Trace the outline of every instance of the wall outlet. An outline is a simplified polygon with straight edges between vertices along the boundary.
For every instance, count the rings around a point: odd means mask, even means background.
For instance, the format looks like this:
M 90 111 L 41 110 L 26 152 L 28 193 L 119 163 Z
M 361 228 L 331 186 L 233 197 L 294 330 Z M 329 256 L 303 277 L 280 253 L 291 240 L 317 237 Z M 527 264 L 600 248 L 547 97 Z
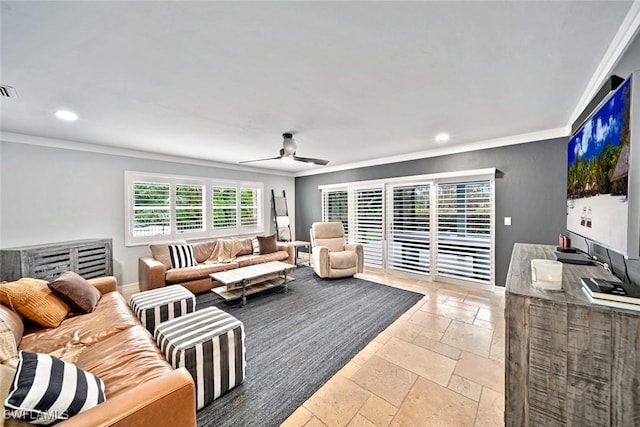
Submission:
M 511 217 L 504 217 L 504 225 L 507 226 L 511 226 Z

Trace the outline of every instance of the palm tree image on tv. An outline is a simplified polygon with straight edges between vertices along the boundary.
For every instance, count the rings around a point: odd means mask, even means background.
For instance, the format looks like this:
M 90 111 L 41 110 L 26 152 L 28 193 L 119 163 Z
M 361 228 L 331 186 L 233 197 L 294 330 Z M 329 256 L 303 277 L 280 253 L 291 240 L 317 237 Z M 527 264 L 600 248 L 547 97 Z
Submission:
M 571 139 L 568 148 L 567 201 L 567 229 L 621 251 L 626 252 L 627 197 L 630 142 L 630 101 L 631 79 L 627 79 L 616 91 L 593 115 Z

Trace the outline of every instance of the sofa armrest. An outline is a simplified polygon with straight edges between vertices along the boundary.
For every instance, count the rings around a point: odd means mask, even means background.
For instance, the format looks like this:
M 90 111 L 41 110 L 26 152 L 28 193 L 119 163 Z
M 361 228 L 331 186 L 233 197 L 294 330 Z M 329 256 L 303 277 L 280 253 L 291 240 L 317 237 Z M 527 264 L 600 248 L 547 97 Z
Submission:
M 138 269 L 139 289 L 142 291 L 164 287 L 165 285 L 165 274 L 166 268 L 164 264 L 150 256 L 144 256 L 139 258 Z
M 181 368 L 149 381 L 115 396 L 97 406 L 68 419 L 57 425 L 64 427 L 97 426 L 152 426 L 156 427 L 191 426 L 196 426 L 196 415 L 195 386 L 192 378 L 185 368 Z
M 111 292 L 117 291 L 117 280 L 112 276 L 105 276 L 96 278 L 88 279 L 88 282 L 99 290 L 101 294 L 105 294 Z
M 358 259 L 357 269 L 357 273 L 362 273 L 364 269 L 364 262 L 363 245 L 361 244 L 346 244 L 345 246 L 345 250 L 355 251 L 357 255 Z
M 277 250 L 280 251 L 285 251 L 288 253 L 288 257 L 286 261 L 287 263 L 296 265 L 295 264 L 295 247 L 292 245 L 286 242 L 277 242 Z
M 326 278 L 330 276 L 329 251 L 327 247 L 321 246 L 314 246 L 312 250 L 313 268 L 317 275 L 322 278 Z

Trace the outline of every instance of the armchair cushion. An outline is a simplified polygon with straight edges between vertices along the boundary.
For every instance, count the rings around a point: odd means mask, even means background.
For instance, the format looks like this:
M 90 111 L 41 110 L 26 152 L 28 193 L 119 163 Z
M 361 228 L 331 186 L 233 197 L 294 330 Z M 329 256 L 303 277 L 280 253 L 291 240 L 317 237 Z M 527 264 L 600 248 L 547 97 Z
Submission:
M 358 259 L 356 252 L 350 251 L 344 251 L 340 252 L 328 252 L 330 268 L 334 270 L 353 268 L 357 265 Z

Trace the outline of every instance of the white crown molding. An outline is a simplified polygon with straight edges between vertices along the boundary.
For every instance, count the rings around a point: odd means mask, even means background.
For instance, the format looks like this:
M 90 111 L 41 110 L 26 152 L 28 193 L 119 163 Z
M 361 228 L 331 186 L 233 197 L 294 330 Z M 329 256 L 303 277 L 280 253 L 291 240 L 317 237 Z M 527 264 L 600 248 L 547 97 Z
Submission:
M 609 76 L 611 72 L 633 40 L 640 27 L 640 1 L 635 0 L 629 10 L 593 75 L 583 94 L 570 117 L 568 125 L 570 127 L 580 114 L 586 107 L 596 93 Z
M 319 170 L 296 172 L 295 177 L 309 176 L 352 169 L 420 159 L 473 151 L 532 142 L 558 138 L 568 136 L 569 131 L 568 127 L 562 127 L 524 134 L 481 141 L 453 146 L 445 146 L 424 151 L 389 157 L 328 167 Z
M 131 149 L 70 141 L 9 132 L 0 132 L 0 141 L 7 142 L 49 147 L 111 155 L 139 158 L 200 166 L 251 172 L 269 175 L 275 175 L 289 177 L 296 176 L 290 172 L 256 168 L 227 163 L 217 162 L 199 159 L 161 154 Z

